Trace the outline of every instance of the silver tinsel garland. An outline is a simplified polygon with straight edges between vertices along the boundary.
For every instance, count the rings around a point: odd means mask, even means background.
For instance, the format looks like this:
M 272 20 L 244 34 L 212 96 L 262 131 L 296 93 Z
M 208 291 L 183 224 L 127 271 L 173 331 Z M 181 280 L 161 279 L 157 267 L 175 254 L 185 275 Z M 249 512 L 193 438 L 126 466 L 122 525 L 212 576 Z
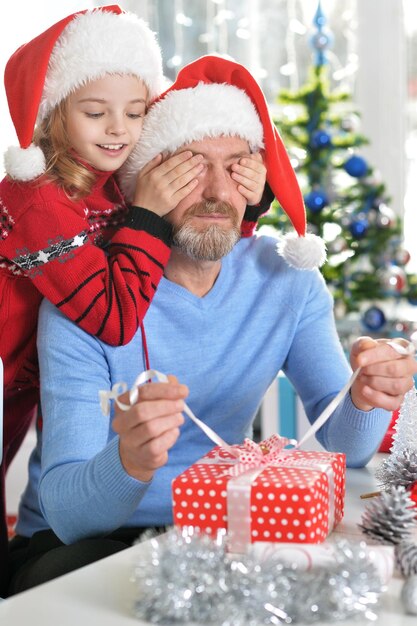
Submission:
M 341 540 L 337 543 L 335 563 L 328 567 L 319 567 L 310 572 L 298 571 L 274 559 L 259 561 L 250 553 L 240 557 L 227 554 L 221 535 L 216 540 L 187 528 L 179 530 L 173 529 L 163 536 L 155 537 L 144 544 L 132 576 L 138 590 L 134 610 L 136 617 L 154 624 L 176 625 L 197 624 L 224 626 L 254 626 L 299 623 L 335 622 L 360 615 L 372 619 L 376 617 L 372 609 L 384 589 L 376 570 L 366 555 L 363 543 Z

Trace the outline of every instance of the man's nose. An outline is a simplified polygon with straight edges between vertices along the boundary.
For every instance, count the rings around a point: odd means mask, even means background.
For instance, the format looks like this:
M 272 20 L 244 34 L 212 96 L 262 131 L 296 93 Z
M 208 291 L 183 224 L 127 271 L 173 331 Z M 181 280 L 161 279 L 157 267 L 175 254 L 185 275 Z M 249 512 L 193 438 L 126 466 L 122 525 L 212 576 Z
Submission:
M 206 200 L 229 201 L 235 184 L 226 170 L 222 168 L 212 168 L 205 178 L 204 184 L 203 195 Z

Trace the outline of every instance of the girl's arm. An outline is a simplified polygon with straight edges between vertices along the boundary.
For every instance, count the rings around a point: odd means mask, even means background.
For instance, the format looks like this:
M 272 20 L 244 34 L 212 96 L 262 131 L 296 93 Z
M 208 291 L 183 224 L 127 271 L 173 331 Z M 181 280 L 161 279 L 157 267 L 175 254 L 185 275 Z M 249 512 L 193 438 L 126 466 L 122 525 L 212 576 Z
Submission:
M 111 226 L 120 212 L 121 196 L 116 196 L 120 203 L 107 201 L 108 211 L 99 203 L 95 214 L 90 203 L 72 202 L 61 192 L 51 185 L 40 186 L 36 191 L 36 201 L 29 204 L 26 210 L 19 211 L 19 201 L 24 204 L 26 198 L 13 187 L 5 192 L 3 184 L 1 196 L 3 207 L 7 207 L 12 221 L 6 237 L 0 244 L 0 255 L 9 260 L 14 274 L 23 275 L 30 279 L 36 289 L 83 329 L 110 344 L 117 345 L 128 343 L 144 318 L 170 255 L 171 226 L 155 213 L 139 208 L 132 208 L 125 222 L 111 239 L 105 251 L 94 243 L 94 233 L 99 234 L 107 226 Z M 17 207 L 14 214 L 11 209 L 13 205 Z

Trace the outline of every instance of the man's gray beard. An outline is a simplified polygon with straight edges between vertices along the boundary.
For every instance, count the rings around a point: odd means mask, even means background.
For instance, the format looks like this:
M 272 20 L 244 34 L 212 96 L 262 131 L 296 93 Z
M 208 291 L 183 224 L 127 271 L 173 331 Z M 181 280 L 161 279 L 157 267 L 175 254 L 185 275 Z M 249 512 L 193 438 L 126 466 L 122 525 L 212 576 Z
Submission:
M 210 225 L 205 231 L 200 231 L 196 229 L 190 224 L 185 223 L 174 233 L 173 242 L 184 254 L 193 259 L 197 260 L 216 261 L 227 255 L 241 238 L 240 230 L 234 225 L 232 229 L 226 230 L 219 225 L 215 224 Z

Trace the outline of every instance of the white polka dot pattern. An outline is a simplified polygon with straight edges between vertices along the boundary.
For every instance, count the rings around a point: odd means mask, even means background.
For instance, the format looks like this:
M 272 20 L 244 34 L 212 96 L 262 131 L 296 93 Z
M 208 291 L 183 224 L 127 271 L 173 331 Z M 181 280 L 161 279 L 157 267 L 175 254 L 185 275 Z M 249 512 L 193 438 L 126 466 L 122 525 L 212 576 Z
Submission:
M 251 517 L 251 541 L 310 543 L 321 543 L 329 535 L 329 509 L 330 503 L 329 474 L 334 480 L 334 526 L 343 518 L 345 483 L 345 455 L 340 453 L 310 452 L 295 450 L 279 464 L 265 467 L 251 485 L 250 503 Z M 194 526 L 213 535 L 218 529 L 227 528 L 227 484 L 232 478 L 227 472 L 233 462 L 231 455 L 217 446 L 201 460 L 189 468 L 172 483 L 174 523 L 179 526 Z M 327 467 L 331 471 L 323 471 L 323 466 Z

